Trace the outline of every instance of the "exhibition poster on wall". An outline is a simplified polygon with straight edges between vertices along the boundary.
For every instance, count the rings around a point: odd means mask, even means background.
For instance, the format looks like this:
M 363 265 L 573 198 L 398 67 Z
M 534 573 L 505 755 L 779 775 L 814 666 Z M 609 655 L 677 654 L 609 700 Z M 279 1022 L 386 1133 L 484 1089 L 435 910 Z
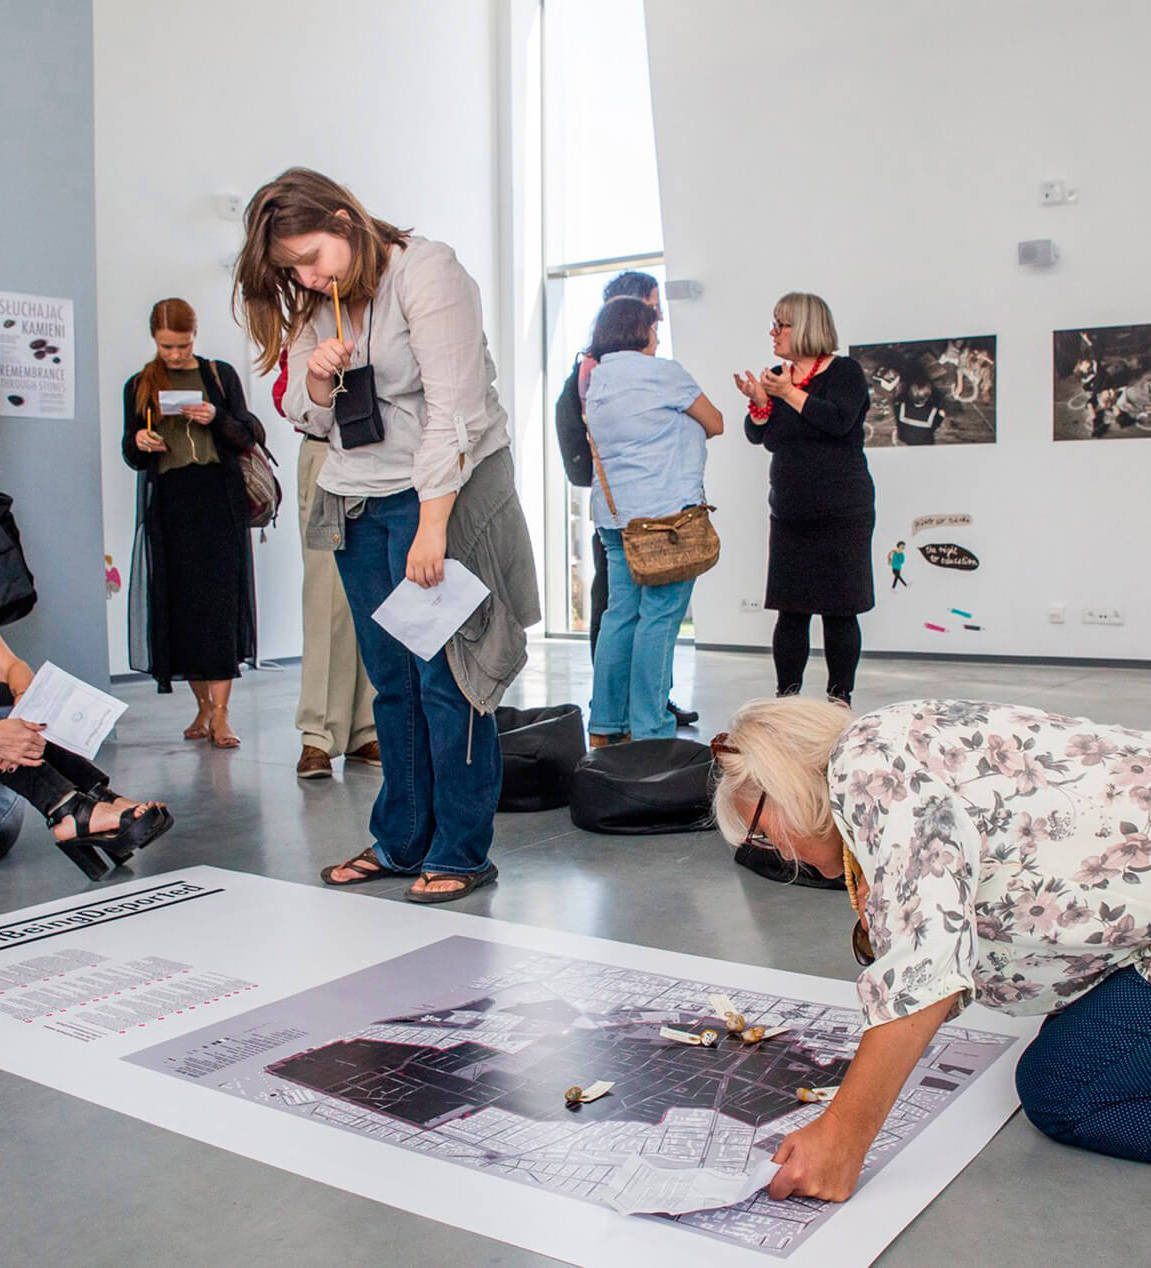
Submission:
M 1054 393 L 1053 434 L 1055 441 L 1136 438 L 1151 436 L 1151 324 L 1056 331 L 1053 336 Z
M 0 291 L 0 416 L 25 418 L 70 419 L 74 417 L 75 348 L 73 302 L 67 299 Z
M 871 406 L 865 422 L 865 444 L 869 447 L 911 447 L 996 442 L 996 336 L 990 335 L 907 342 L 853 345 L 848 353 L 862 365 L 871 395 Z

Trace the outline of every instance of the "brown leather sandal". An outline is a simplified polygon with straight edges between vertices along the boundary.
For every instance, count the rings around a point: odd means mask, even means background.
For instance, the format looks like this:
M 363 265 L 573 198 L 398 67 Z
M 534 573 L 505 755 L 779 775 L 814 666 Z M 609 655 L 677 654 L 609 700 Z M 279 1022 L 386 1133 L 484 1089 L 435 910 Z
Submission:
M 342 863 L 323 868 L 320 873 L 320 877 L 324 884 L 336 887 L 357 885 L 384 878 L 412 875 L 411 873 L 396 871 L 383 866 L 376 855 L 374 847 L 369 846 L 358 855 Z M 355 878 L 343 880 L 333 880 L 333 872 L 346 868 L 357 873 Z
M 466 896 L 476 889 L 496 881 L 498 877 L 498 869 L 494 863 L 489 863 L 487 867 L 479 872 L 469 874 L 449 873 L 421 873 L 420 879 L 424 880 L 425 886 L 437 881 L 449 880 L 462 882 L 458 888 L 441 891 L 424 890 L 420 891 L 408 890 L 406 896 L 409 901 L 425 904 L 444 903 Z

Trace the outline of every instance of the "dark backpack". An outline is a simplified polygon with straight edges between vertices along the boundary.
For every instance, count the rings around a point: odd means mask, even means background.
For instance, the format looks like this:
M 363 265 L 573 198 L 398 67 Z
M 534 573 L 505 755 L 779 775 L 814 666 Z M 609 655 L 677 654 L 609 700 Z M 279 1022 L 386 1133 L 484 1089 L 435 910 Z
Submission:
M 12 623 L 27 615 L 33 608 L 37 599 L 33 576 L 24 557 L 19 533 L 12 511 L 13 500 L 10 496 L 0 493 L 0 625 Z
M 579 372 L 583 354 L 577 357 L 556 401 L 555 420 L 559 447 L 566 475 L 571 484 L 580 487 L 591 487 L 593 482 L 593 464 L 578 387 Z

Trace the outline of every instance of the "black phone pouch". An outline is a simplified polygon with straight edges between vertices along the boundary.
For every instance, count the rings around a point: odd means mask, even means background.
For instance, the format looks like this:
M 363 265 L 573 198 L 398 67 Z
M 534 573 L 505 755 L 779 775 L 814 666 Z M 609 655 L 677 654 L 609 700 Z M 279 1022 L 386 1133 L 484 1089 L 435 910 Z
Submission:
M 371 361 L 371 324 L 374 307 L 374 300 L 367 315 L 368 324 L 367 364 L 343 371 L 342 389 L 336 396 L 334 402 L 335 421 L 339 429 L 341 447 L 347 450 L 382 441 L 384 437 L 384 425 L 375 383 L 374 371 Z

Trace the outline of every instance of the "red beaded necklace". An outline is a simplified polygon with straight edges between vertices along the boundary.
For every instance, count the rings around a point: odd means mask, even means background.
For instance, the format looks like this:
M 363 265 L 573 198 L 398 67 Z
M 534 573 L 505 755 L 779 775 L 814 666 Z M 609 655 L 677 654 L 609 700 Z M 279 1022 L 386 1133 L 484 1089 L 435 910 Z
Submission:
M 811 369 L 805 377 L 797 384 L 794 379 L 794 364 L 789 372 L 793 385 L 802 390 L 806 389 L 827 360 L 825 356 L 821 355 L 816 357 Z M 753 421 L 761 423 L 766 421 L 770 418 L 775 399 L 769 396 L 765 406 L 757 406 L 754 402 L 750 402 L 748 412 Z

